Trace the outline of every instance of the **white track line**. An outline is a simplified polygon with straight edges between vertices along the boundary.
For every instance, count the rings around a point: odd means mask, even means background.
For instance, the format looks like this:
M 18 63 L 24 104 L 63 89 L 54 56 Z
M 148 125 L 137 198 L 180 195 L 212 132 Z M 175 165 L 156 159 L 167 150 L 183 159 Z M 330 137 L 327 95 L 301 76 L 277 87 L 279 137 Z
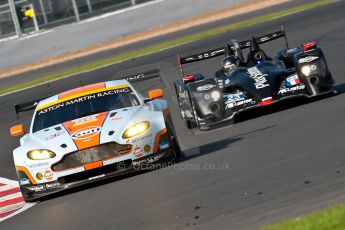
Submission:
M 111 16 L 127 12 L 131 11 L 148 6 L 159 3 L 164 1 L 166 0 L 154 0 L 156 1 L 151 1 L 149 2 L 136 5 L 119 10 L 117 10 L 113 12 L 103 14 L 99 16 L 94 17 L 80 21 L 79 24 L 87 23 L 90 22 L 94 21 Z

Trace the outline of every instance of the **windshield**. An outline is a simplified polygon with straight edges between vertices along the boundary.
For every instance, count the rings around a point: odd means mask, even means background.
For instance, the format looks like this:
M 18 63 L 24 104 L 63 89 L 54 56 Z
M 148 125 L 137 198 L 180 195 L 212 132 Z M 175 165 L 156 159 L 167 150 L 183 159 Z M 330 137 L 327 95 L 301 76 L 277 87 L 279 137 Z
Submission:
M 58 102 L 48 107 L 42 107 L 37 109 L 33 125 L 33 133 L 43 129 L 72 120 L 89 115 L 129 107 L 141 105 L 138 99 L 134 93 L 128 86 L 127 88 L 116 89 L 112 89 L 87 95 L 80 97 L 74 98 L 66 101 Z

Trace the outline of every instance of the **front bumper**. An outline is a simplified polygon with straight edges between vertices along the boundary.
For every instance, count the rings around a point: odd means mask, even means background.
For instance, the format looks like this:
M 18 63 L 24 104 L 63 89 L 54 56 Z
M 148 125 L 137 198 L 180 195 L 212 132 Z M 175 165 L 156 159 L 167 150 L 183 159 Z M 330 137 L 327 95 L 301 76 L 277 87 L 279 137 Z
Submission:
M 225 124 L 230 124 L 234 123 L 236 117 L 241 115 L 245 113 L 254 112 L 267 108 L 265 109 L 271 108 L 276 105 L 281 104 L 284 102 L 286 102 L 298 99 L 304 99 L 311 100 L 311 99 L 315 100 L 326 97 L 331 96 L 336 94 L 336 91 L 332 90 L 317 95 L 315 96 L 310 96 L 305 94 L 291 95 L 281 98 L 270 103 L 261 105 L 256 103 L 251 105 L 246 106 L 238 110 L 231 113 L 226 114 L 225 117 L 226 118 L 218 119 L 213 118 L 201 120 L 199 122 L 199 126 L 200 130 L 208 130 L 212 128 L 219 128 L 217 127 L 222 126 Z
M 126 160 L 118 162 L 101 167 L 61 177 L 60 176 L 57 180 L 46 183 L 42 183 L 34 185 L 22 185 L 20 186 L 23 196 L 26 201 L 33 201 L 38 200 L 43 197 L 62 191 L 70 189 L 75 187 L 92 183 L 109 178 L 122 175 L 149 169 L 155 169 L 158 164 L 167 162 L 172 161 L 174 157 L 173 151 L 170 147 L 157 153 L 153 154 L 134 160 Z

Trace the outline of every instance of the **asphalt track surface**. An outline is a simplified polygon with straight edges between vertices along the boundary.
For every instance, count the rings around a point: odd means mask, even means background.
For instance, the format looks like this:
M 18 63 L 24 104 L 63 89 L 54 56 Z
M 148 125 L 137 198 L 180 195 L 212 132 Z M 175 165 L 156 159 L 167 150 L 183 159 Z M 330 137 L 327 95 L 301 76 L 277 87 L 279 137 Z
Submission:
M 26 114 L 17 121 L 11 105 L 32 99 L 47 96 L 59 91 L 85 84 L 121 77 L 127 74 L 118 70 L 155 63 L 162 69 L 162 84 L 169 102 L 179 141 L 184 152 L 181 162 L 170 168 L 119 178 L 79 189 L 53 197 L 38 204 L 26 212 L 0 223 L 1 230 L 10 229 L 179 229 L 187 228 L 208 229 L 251 229 L 286 218 L 295 216 L 345 200 L 345 158 L 344 145 L 345 115 L 345 81 L 343 68 L 345 56 L 345 1 L 340 1 L 336 3 L 279 19 L 189 44 L 174 49 L 161 52 L 118 65 L 114 65 L 75 77 L 34 88 L 0 98 L 1 118 L 0 122 L 2 142 L 1 141 L 0 176 L 15 179 L 11 150 L 18 145 L 18 140 L 9 137 L 7 128 L 19 122 L 29 123 L 30 114 Z M 334 77 L 339 95 L 305 104 L 260 116 L 255 116 L 235 124 L 207 132 L 186 129 L 178 115 L 172 84 L 178 73 L 175 66 L 174 53 L 178 50 L 184 55 L 223 45 L 231 36 L 242 40 L 251 35 L 258 35 L 270 32 L 278 28 L 281 24 L 285 25 L 291 46 L 295 46 L 308 41 L 315 41 L 323 48 Z M 187 71 L 211 73 L 219 66 L 219 58 L 198 64 L 191 64 Z M 283 40 L 263 46 L 269 53 L 283 46 Z M 145 91 L 158 85 L 156 80 L 145 82 L 139 85 L 139 89 Z M 128 73 L 137 72 L 132 68 Z

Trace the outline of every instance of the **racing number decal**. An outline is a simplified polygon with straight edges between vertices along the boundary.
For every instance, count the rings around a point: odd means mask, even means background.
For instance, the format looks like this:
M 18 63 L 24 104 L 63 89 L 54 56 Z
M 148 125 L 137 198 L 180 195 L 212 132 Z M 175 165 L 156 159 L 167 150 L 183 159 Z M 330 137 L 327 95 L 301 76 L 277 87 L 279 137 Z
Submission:
M 101 128 L 108 114 L 108 112 L 98 114 L 89 116 L 90 117 L 81 118 L 66 122 L 63 124 L 67 131 L 68 131 L 79 150 L 80 150 L 95 146 L 100 144 L 100 140 Z

